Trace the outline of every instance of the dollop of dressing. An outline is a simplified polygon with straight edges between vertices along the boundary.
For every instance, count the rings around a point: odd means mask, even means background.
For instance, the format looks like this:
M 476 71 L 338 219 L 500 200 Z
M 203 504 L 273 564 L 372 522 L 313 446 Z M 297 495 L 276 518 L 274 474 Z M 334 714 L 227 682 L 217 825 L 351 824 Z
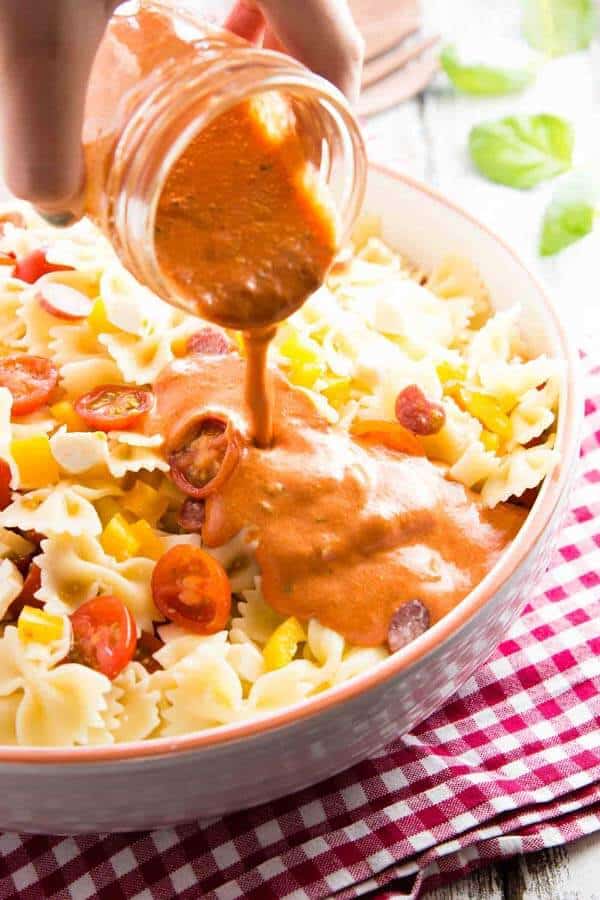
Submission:
M 236 353 L 220 356 L 199 356 L 175 362 L 162 373 L 155 387 L 156 409 L 148 427 L 165 435 L 167 453 L 178 448 L 200 418 L 212 412 L 228 417 L 238 432 L 242 448 L 237 468 L 219 490 L 207 497 L 202 532 L 204 544 L 217 548 L 246 527 L 255 541 L 265 600 L 280 613 L 305 620 L 314 617 L 357 645 L 373 646 L 385 642 L 395 610 L 412 597 L 421 600 L 434 624 L 479 583 L 520 528 L 527 511 L 506 503 L 493 510 L 484 508 L 476 494 L 444 477 L 443 470 L 428 460 L 357 443 L 344 429 L 330 426 L 305 393 L 289 384 L 281 373 L 270 369 L 274 395 L 273 444 L 269 449 L 256 448 L 243 396 L 244 362 Z

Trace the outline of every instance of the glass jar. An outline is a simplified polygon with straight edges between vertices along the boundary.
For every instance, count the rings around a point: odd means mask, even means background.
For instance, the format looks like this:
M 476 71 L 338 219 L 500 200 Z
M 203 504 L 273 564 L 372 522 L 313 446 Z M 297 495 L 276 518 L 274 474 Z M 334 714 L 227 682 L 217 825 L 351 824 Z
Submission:
M 365 180 L 365 152 L 359 128 L 344 97 L 335 87 L 286 55 L 255 48 L 233 34 L 203 22 L 191 10 L 156 0 L 125 3 L 113 16 L 94 63 L 87 99 L 83 135 L 87 180 L 86 211 L 109 238 L 127 269 L 156 293 L 175 305 L 206 315 L 206 309 L 196 307 L 187 294 L 166 275 L 156 253 L 156 218 L 159 201 L 170 173 L 188 146 L 222 115 L 255 97 L 282 98 L 293 117 L 295 139 L 316 183 L 326 191 L 336 215 L 336 238 L 338 246 L 344 242 L 361 206 Z M 233 327 L 244 326 L 216 315 L 206 317 Z M 269 313 L 259 324 L 268 324 Z

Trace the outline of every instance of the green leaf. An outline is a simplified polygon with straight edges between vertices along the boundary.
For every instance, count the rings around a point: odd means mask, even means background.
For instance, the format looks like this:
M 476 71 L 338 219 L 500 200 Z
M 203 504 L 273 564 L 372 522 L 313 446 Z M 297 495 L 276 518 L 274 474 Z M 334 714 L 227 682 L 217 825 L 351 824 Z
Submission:
M 573 144 L 573 129 L 566 120 L 549 114 L 511 116 L 472 127 L 469 138 L 469 148 L 472 160 L 481 173 L 490 180 L 519 189 L 528 189 L 571 168 Z
M 522 28 L 525 36 L 531 46 L 552 57 L 560 56 L 588 47 L 593 37 L 596 25 L 596 12 L 594 0 L 522 0 L 523 10 Z
M 453 46 L 448 46 L 442 50 L 440 58 L 441 65 L 454 86 L 458 90 L 468 94 L 484 96 L 496 96 L 520 92 L 531 83 L 534 77 L 534 68 L 497 68 L 482 64 L 476 64 L 468 65 L 460 62 L 456 50 Z
M 542 256 L 549 256 L 555 254 L 589 234 L 593 229 L 597 203 L 600 198 L 600 190 L 597 180 L 588 172 L 580 171 L 571 174 L 559 184 L 544 215 L 540 237 L 539 251 Z

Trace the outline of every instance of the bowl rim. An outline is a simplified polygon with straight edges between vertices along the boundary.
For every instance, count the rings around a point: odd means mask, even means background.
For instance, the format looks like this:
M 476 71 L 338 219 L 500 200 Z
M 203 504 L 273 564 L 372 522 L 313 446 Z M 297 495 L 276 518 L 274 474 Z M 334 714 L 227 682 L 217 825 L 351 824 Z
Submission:
M 579 434 L 583 411 L 583 396 L 576 349 L 545 288 L 514 249 L 489 227 L 441 193 L 409 175 L 378 163 L 369 162 L 369 168 L 425 194 L 470 222 L 500 245 L 524 271 L 543 302 L 561 346 L 562 356 L 566 363 L 566 398 L 560 415 L 558 440 L 562 443 L 562 457 L 557 469 L 546 478 L 543 488 L 516 539 L 481 582 L 456 607 L 418 639 L 373 667 L 322 693 L 281 709 L 259 715 L 249 720 L 182 735 L 97 746 L 84 746 L 71 748 L 0 745 L 0 763 L 48 765 L 132 762 L 149 757 L 165 757 L 232 744 L 247 738 L 257 737 L 315 716 L 390 680 L 437 649 L 477 614 L 518 569 L 536 545 L 569 483 L 579 444 Z

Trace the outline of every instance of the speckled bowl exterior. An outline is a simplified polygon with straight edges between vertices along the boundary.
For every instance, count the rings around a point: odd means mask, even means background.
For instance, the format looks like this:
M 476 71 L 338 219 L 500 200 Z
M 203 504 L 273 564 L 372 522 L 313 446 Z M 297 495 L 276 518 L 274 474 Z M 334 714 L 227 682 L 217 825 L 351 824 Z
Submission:
M 548 478 L 520 534 L 492 571 L 458 607 L 415 642 L 369 672 L 293 707 L 247 722 L 183 737 L 96 748 L 60 749 L 0 747 L 0 829 L 45 833 L 108 832 L 155 828 L 195 818 L 208 818 L 255 805 L 300 789 L 348 767 L 410 729 L 442 705 L 491 653 L 504 636 L 547 564 L 565 509 L 578 458 L 578 439 L 583 406 L 577 356 L 541 286 L 508 247 L 482 225 L 430 189 L 406 177 L 371 166 L 365 209 L 381 216 L 384 239 L 427 270 L 448 253 L 459 253 L 475 261 L 498 309 L 521 303 L 523 328 L 533 352 L 546 352 L 566 359 L 567 374 L 561 400 L 557 444 L 562 460 L 556 471 Z

